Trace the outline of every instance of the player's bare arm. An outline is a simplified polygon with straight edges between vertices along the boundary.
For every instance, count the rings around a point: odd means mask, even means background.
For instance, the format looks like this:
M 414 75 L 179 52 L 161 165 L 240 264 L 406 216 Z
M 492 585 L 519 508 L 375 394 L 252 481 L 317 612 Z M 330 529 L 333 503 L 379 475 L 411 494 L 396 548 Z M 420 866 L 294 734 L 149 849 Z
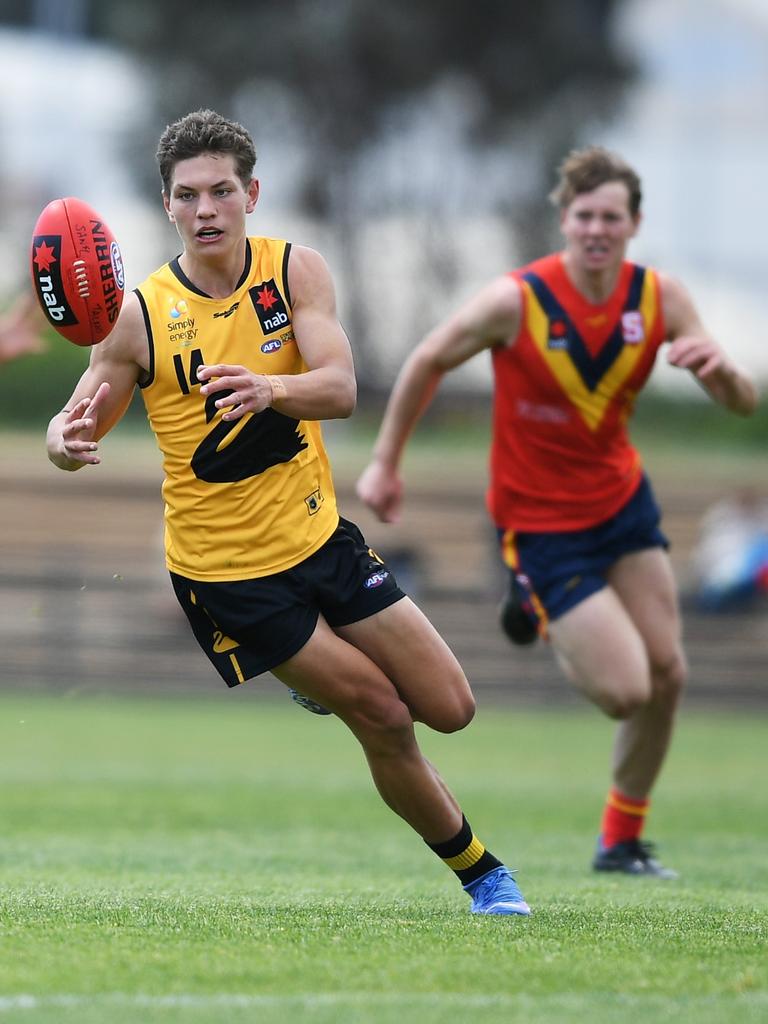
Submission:
M 138 298 L 133 294 L 127 298 L 115 327 L 107 339 L 92 348 L 90 362 L 63 410 L 50 421 L 47 436 L 48 459 L 61 469 L 73 472 L 85 465 L 97 465 L 101 462 L 97 442 L 119 422 L 126 410 L 141 373 L 148 369 L 149 361 L 146 330 Z
M 318 253 L 305 247 L 293 246 L 288 267 L 288 281 L 292 299 L 293 329 L 297 346 L 308 369 L 305 373 L 270 376 L 254 373 L 246 367 L 219 364 L 200 368 L 198 378 L 205 382 L 200 390 L 203 395 L 231 390 L 231 394 L 222 396 L 215 404 L 224 410 L 223 420 L 237 420 L 247 413 L 258 413 L 269 407 L 295 419 L 318 420 L 347 417 L 355 410 L 356 386 L 352 356 L 349 342 L 338 320 L 333 282 L 326 263 Z
M 9 311 L 0 318 L 0 364 L 11 361 L 21 356 L 45 351 L 46 345 L 43 333 L 45 322 L 32 291 L 24 291 Z
M 426 336 L 404 363 L 393 388 L 374 449 L 373 459 L 357 482 L 357 495 L 384 523 L 397 521 L 402 498 L 402 482 L 397 472 L 406 443 L 416 424 L 431 402 L 444 374 L 469 360 L 479 352 L 499 344 L 513 344 L 520 328 L 522 297 L 518 282 L 508 274 L 490 283 Z
M 671 365 L 690 371 L 713 399 L 735 413 L 746 416 L 754 412 L 758 399 L 757 389 L 749 374 L 737 365 L 707 332 L 687 291 L 680 282 L 665 275 L 660 275 L 664 314 L 670 343 L 667 353 L 667 360 Z

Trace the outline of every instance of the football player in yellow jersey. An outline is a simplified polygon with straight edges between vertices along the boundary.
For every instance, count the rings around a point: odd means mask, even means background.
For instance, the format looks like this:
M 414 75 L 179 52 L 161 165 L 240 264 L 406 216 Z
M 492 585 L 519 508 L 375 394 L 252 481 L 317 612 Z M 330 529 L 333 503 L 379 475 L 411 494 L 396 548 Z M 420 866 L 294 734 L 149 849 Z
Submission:
M 333 280 L 321 255 L 305 247 L 246 236 L 246 218 L 259 198 L 253 142 L 244 127 L 211 111 L 196 111 L 165 128 L 158 151 L 164 207 L 184 243 L 181 255 L 127 296 L 113 334 L 93 348 L 90 363 L 64 409 L 50 423 L 47 442 L 50 461 L 69 472 L 100 461 L 98 442 L 120 419 L 139 385 L 164 459 L 167 560 L 175 589 L 198 641 L 229 686 L 269 670 L 284 684 L 335 713 L 360 741 L 380 795 L 455 873 L 470 896 L 474 913 L 524 916 L 531 913 L 508 869 L 475 837 L 455 799 L 420 750 L 413 731 L 416 720 L 444 733 L 463 729 L 474 716 L 474 700 L 463 671 L 437 631 L 397 585 L 391 571 L 366 544 L 357 527 L 338 516 L 318 421 L 351 415 L 356 402 L 356 385 L 349 343 L 337 319 Z

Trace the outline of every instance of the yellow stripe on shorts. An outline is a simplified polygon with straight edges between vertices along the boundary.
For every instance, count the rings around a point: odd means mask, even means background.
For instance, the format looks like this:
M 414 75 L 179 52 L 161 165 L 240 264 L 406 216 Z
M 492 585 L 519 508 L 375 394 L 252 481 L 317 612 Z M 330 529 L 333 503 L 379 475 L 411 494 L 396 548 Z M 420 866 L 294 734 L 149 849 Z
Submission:
M 229 657 L 234 669 L 238 679 L 240 683 L 244 683 L 245 679 L 241 669 L 238 661 L 234 653 L 230 653 Z

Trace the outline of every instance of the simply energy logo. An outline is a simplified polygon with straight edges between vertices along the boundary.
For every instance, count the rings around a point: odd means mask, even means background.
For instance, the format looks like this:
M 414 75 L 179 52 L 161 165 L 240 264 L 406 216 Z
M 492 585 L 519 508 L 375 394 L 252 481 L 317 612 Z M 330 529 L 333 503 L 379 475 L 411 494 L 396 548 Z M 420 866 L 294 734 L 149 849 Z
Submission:
M 189 315 L 189 308 L 187 302 L 183 299 L 179 299 L 174 302 L 169 311 L 170 320 L 167 324 L 170 342 L 182 342 L 185 346 L 195 340 L 198 331 L 195 325 L 195 318 Z
M 184 316 L 188 311 L 188 303 L 183 299 L 179 299 L 174 302 L 169 311 L 169 315 L 172 320 L 177 320 Z M 169 324 L 169 329 L 176 325 Z

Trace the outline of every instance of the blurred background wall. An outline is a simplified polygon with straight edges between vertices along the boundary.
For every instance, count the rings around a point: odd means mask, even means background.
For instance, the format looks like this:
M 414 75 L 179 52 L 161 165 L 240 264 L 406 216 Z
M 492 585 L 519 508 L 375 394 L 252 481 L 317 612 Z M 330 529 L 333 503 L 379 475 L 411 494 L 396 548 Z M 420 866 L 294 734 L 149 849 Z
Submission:
M 411 465 L 408 517 L 399 528 L 383 527 L 354 502 L 353 480 L 366 461 L 378 415 L 401 361 L 424 331 L 490 278 L 559 245 L 556 213 L 547 201 L 561 159 L 573 147 L 596 143 L 616 149 L 640 171 L 645 186 L 644 222 L 631 254 L 683 277 L 714 334 L 765 384 L 768 374 L 763 308 L 768 218 L 768 4 L 763 0 L 473 0 L 217 0 L 120 0 L 0 0 L 0 305 L 27 288 L 29 243 L 36 217 L 50 199 L 75 194 L 95 206 L 120 238 L 129 288 L 179 250 L 178 237 L 162 213 L 154 150 L 164 125 L 190 110 L 206 105 L 241 120 L 255 136 L 262 191 L 249 230 L 319 247 L 334 270 L 341 314 L 354 348 L 361 396 L 356 416 L 328 429 L 343 508 L 394 563 L 406 584 L 454 646 L 474 683 L 544 701 L 565 693 L 547 651 L 511 652 L 495 623 L 502 576 L 483 505 L 490 388 L 490 361 L 482 355 L 448 378 L 420 433 L 427 446 Z M 108 455 L 97 473 L 57 474 L 43 456 L 44 426 L 66 397 L 88 354 L 51 333 L 45 351 L 0 367 L 0 608 L 1 686 L 211 688 L 209 667 L 191 647 L 162 568 L 158 461 L 149 443 L 140 401 L 109 442 Z M 735 589 L 745 537 L 768 541 L 768 411 L 744 421 L 708 404 L 686 374 L 669 370 L 662 357 L 633 424 L 659 490 L 686 607 L 694 694 L 726 702 L 768 700 L 766 594 L 757 608 Z M 721 567 L 716 600 L 702 609 L 700 572 Z

